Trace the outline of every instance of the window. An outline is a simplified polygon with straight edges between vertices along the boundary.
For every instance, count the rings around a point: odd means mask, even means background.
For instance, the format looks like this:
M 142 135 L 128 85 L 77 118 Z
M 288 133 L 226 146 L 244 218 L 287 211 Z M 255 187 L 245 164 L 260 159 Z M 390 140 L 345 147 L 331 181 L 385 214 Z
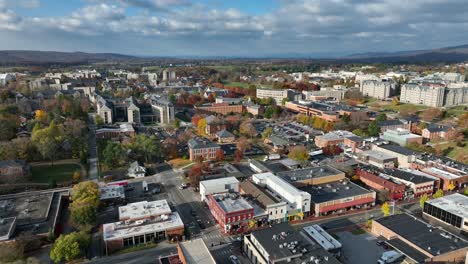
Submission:
M 124 247 L 134 246 L 132 245 L 134 245 L 133 241 L 133 237 L 129 237 L 131 238 L 124 238 L 123 241 Z
M 139 235 L 141 236 L 136 236 L 134 237 L 135 241 L 135 245 L 142 244 L 146 243 L 145 242 L 144 239 L 144 235 Z

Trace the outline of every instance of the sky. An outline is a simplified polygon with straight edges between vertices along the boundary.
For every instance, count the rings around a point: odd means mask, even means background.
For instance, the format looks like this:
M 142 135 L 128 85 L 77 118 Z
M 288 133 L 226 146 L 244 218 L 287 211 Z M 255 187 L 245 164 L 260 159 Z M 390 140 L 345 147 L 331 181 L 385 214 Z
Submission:
M 374 52 L 385 52 L 436 48 L 468 44 L 468 0 L 0 0 L 0 50 L 29 50 L 107 52 L 145 56 L 230 56 L 253 57 L 288 56 L 333 57 L 357 53 Z

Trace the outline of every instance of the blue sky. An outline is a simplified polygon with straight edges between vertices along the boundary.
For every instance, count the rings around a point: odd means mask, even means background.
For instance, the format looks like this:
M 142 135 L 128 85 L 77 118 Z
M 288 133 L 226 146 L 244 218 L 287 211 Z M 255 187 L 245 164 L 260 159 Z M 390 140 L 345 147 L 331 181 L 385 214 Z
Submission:
M 376 52 L 432 48 L 468 44 L 468 34 L 463 34 L 468 26 L 468 7 L 465 0 L 280 0 L 98 0 L 0 0 L 0 49 L 54 50 L 61 51 L 109 52 L 137 55 L 166 56 L 261 56 L 302 55 L 326 57 L 362 52 Z

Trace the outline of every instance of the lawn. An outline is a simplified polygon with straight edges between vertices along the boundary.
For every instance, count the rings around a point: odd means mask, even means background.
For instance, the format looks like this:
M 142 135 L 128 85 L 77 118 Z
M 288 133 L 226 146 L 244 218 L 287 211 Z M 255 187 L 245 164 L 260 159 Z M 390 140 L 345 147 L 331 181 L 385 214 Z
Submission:
M 415 109 L 416 111 L 420 111 L 429 108 L 429 107 L 424 105 L 406 104 L 392 105 L 390 102 L 389 104 L 382 107 L 382 109 L 387 110 L 396 111 L 394 112 L 399 112 L 403 110 L 411 109 Z
M 249 87 L 250 84 L 249 83 L 241 82 L 228 82 L 223 85 L 228 86 L 240 87 L 245 88 Z
M 190 160 L 186 159 L 178 158 L 179 159 L 174 159 L 167 162 L 174 168 L 180 168 L 188 165 L 192 163 Z
M 456 117 L 458 117 L 466 113 L 467 113 L 467 106 L 458 106 L 454 107 L 448 108 L 446 110 L 447 114 L 447 118 Z
M 60 165 L 49 166 L 51 165 L 34 166 L 31 168 L 32 176 L 32 182 L 39 183 L 48 183 L 50 179 L 54 179 L 58 183 L 64 182 L 72 180 L 72 176 L 75 171 L 80 171 L 80 166 L 73 164 L 58 164 Z

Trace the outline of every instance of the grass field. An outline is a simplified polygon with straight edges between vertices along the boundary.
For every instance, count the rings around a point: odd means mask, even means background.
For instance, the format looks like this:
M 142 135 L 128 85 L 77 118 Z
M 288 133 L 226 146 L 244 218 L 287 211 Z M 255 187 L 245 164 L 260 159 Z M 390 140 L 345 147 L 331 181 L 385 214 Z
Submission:
M 174 168 L 180 168 L 188 165 L 193 162 L 189 161 L 191 160 L 179 158 L 178 159 L 174 159 L 167 162 Z
M 249 83 L 239 82 L 228 82 L 223 85 L 228 86 L 232 86 L 246 88 L 250 85 Z
M 466 113 L 467 113 L 468 109 L 467 111 L 468 107 L 466 106 L 457 106 L 455 107 L 448 108 L 446 109 L 447 115 L 445 116 L 450 117 L 458 117 Z
M 50 179 L 54 179 L 58 183 L 72 180 L 72 176 L 75 171 L 80 171 L 80 166 L 73 164 L 60 164 L 52 166 L 47 165 L 39 166 L 34 166 L 31 168 L 32 176 L 32 182 L 39 183 L 48 183 Z

